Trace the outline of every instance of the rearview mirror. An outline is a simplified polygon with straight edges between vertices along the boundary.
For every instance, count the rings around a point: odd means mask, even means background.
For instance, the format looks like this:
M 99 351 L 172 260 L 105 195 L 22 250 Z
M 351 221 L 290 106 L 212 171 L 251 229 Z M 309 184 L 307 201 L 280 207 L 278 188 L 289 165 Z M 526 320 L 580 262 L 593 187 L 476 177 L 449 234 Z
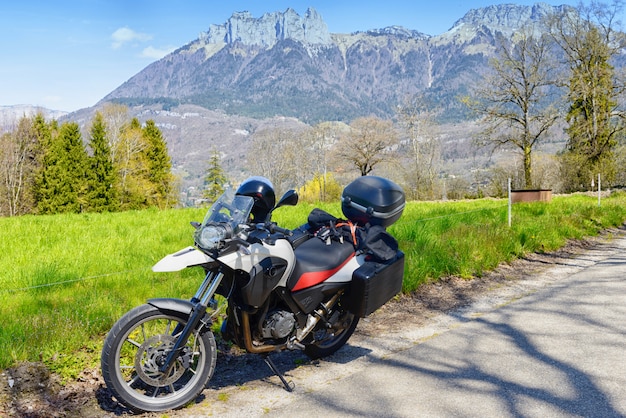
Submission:
M 291 189 L 286 192 L 282 197 L 277 204 L 274 209 L 275 209 L 282 206 L 295 206 L 298 202 L 299 197 L 298 196 L 297 192 L 295 190 Z

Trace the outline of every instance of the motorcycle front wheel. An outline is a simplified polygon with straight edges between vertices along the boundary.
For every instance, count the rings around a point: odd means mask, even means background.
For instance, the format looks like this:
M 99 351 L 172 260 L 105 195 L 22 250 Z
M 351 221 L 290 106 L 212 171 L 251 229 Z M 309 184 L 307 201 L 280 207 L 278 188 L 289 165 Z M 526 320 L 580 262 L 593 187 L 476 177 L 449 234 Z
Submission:
M 185 325 L 188 317 L 182 313 L 172 312 L 165 313 L 150 305 L 145 304 L 133 309 L 124 315 L 113 327 L 105 339 L 101 359 L 102 374 L 106 384 L 117 400 L 135 412 L 153 412 L 179 408 L 192 401 L 201 393 L 214 372 L 216 360 L 216 343 L 213 335 L 208 329 L 201 332 L 193 332 L 168 374 L 158 371 L 176 341 L 177 335 Z

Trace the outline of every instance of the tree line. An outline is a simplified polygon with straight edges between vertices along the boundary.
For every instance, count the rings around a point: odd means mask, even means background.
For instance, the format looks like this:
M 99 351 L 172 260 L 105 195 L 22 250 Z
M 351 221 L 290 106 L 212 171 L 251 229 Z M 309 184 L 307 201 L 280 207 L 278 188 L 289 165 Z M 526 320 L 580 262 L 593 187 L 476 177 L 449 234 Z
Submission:
M 78 213 L 85 212 L 107 212 L 154 207 L 165 208 L 173 206 L 176 202 L 177 191 L 171 169 L 171 162 L 163 135 L 152 119 L 142 125 L 137 118 L 129 118 L 126 106 L 108 105 L 92 118 L 87 141 L 83 139 L 80 127 L 76 122 L 47 121 L 42 114 L 21 118 L 14 130 L 0 135 L 0 216 L 11 216 L 30 214 Z

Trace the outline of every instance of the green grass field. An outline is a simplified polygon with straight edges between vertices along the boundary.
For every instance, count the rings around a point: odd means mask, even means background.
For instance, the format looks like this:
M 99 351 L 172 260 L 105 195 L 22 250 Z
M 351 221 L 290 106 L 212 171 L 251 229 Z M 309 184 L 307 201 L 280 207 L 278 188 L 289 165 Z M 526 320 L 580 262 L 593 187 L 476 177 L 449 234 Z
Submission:
M 190 220 L 202 221 L 205 209 L 179 209 L 164 211 L 152 210 L 120 213 L 14 217 L 0 219 L 0 272 L 0 370 L 9 367 L 20 361 L 44 361 L 52 369 L 71 379 L 78 371 L 98 364 L 102 339 L 109 328 L 124 312 L 152 297 L 191 298 L 203 276 L 199 269 L 163 274 L 152 273 L 150 267 L 163 256 L 193 243 Z M 490 199 L 454 202 L 409 202 L 401 219 L 388 229 L 398 240 L 406 258 L 403 291 L 410 292 L 424 282 L 448 275 L 456 275 L 466 278 L 478 276 L 500 264 L 531 252 L 556 250 L 568 240 L 595 235 L 603 229 L 620 225 L 626 220 L 626 193 L 615 193 L 598 205 L 597 198 L 581 195 L 553 198 L 552 202 L 516 204 L 513 208 L 512 227 L 508 227 L 506 201 Z M 293 228 L 305 222 L 307 215 L 314 206 L 306 204 L 278 209 L 273 219 L 283 226 Z M 318 206 L 341 217 L 339 204 L 324 204 Z

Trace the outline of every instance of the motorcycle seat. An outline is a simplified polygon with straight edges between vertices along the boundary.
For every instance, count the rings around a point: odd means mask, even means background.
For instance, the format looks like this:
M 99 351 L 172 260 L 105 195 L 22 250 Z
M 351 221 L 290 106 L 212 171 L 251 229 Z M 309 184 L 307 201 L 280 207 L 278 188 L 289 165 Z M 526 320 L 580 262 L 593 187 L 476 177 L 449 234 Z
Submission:
M 346 242 L 342 243 L 338 241 L 332 240 L 328 242 L 317 238 L 313 238 L 302 243 L 295 249 L 296 261 L 294 271 L 289 279 L 287 284 L 291 291 L 297 291 L 322 283 L 338 271 L 356 254 L 352 243 Z

